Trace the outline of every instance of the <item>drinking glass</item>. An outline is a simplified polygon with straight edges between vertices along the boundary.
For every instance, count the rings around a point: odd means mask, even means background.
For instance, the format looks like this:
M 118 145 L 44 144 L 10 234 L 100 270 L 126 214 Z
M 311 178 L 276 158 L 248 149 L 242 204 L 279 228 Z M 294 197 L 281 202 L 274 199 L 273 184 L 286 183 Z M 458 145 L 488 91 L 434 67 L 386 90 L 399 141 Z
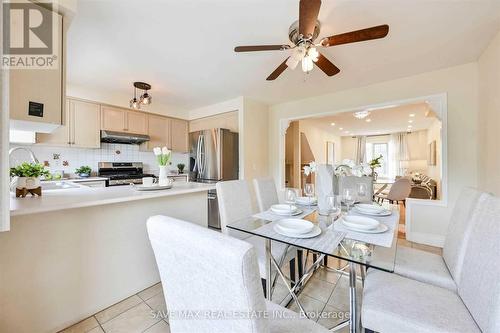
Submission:
M 343 200 L 347 207 L 347 213 L 349 212 L 350 208 L 355 202 L 355 198 L 354 191 L 350 188 L 344 188 L 343 191 Z
M 367 184 L 363 183 L 358 183 L 357 186 L 357 194 L 360 202 L 361 201 L 367 196 Z
M 308 206 L 310 210 L 311 204 L 311 200 L 314 195 L 314 185 L 310 183 L 306 183 L 304 188 L 304 192 L 305 194 L 308 198 Z
M 285 192 L 285 202 L 289 204 L 289 211 L 290 217 L 292 214 L 292 207 L 295 203 L 296 199 L 296 190 L 292 188 L 287 188 Z
M 325 199 L 326 199 L 326 205 L 328 210 L 328 214 L 329 218 L 331 215 L 332 219 L 332 224 L 335 219 L 340 213 L 341 211 L 341 207 L 339 201 L 338 201 L 336 196 L 332 195 L 328 195 Z

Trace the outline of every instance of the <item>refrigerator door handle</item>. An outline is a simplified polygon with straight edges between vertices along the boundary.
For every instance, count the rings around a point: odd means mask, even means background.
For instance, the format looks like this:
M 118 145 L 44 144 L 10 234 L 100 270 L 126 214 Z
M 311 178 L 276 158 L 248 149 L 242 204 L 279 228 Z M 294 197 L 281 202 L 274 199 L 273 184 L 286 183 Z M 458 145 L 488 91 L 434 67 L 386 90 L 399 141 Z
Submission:
M 206 165 L 205 157 L 205 137 L 203 136 L 201 136 L 200 145 L 200 159 L 201 169 L 201 173 L 204 174 Z

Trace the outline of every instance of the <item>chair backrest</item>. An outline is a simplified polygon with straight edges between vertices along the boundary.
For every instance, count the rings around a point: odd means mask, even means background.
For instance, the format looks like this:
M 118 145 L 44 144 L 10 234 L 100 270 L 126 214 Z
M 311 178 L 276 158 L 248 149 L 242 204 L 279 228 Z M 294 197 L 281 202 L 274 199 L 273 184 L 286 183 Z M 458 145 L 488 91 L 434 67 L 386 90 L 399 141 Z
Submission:
M 251 314 L 255 311 L 265 311 L 266 307 L 259 274 L 255 249 L 248 243 L 191 223 L 164 216 L 153 216 L 148 219 L 147 228 L 161 278 L 167 308 L 171 314 L 169 321 L 172 332 L 267 332 L 269 329 L 267 320 L 262 316 L 245 316 L 241 314 Z M 221 319 L 216 315 L 225 313 L 229 315 Z M 199 315 L 195 311 L 202 311 Z
M 275 183 L 272 178 L 260 178 L 253 180 L 254 187 L 257 199 L 258 207 L 261 212 L 268 210 L 272 205 L 279 203 L 278 195 Z
M 223 233 L 228 233 L 227 225 L 244 218 L 249 217 L 253 214 L 251 197 L 247 181 L 243 180 L 234 180 L 230 181 L 218 182 L 216 186 L 218 201 L 219 211 L 221 222 L 221 229 Z
M 373 178 L 366 176 L 361 177 L 353 176 L 341 176 L 338 178 L 339 184 L 339 195 L 342 195 L 344 188 L 349 188 L 353 189 L 355 194 L 357 197 L 357 201 L 364 203 L 371 203 L 373 200 Z M 358 184 L 366 184 L 366 195 L 362 197 L 359 197 L 358 192 Z
M 443 249 L 443 257 L 448 268 L 456 283 L 459 283 L 461 272 L 463 265 L 463 261 L 467 243 L 470 235 L 473 230 L 474 221 L 471 219 L 474 212 L 477 207 L 478 201 L 481 196 L 486 194 L 476 189 L 465 187 L 462 191 L 456 201 L 450 218 L 447 232 Z
M 458 284 L 458 293 L 482 332 L 489 333 L 500 332 L 500 285 L 499 281 L 500 271 L 499 257 L 500 253 L 500 198 L 489 195 L 480 196 L 477 207 L 474 211 L 472 219 L 474 224 L 474 228 L 469 237 L 465 252 L 464 261 L 460 280 Z
M 409 197 L 409 195 L 411 191 L 411 181 L 407 178 L 402 177 L 402 178 L 397 179 L 391 187 L 387 196 L 388 200 L 395 200 L 400 201 L 404 200 Z

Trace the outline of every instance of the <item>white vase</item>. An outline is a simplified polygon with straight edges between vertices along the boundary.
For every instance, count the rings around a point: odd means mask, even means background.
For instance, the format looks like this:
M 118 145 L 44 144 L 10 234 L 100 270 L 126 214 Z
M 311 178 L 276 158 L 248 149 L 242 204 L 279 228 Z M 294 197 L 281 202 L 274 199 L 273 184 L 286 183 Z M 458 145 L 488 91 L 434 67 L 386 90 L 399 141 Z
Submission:
M 12 180 L 14 181 L 11 184 L 11 188 L 24 189 L 22 188 L 31 189 L 35 189 L 39 187 L 41 183 L 40 182 L 40 178 L 38 177 L 18 177 Z
M 167 179 L 167 166 L 159 166 L 159 181 L 161 181 L 163 179 Z

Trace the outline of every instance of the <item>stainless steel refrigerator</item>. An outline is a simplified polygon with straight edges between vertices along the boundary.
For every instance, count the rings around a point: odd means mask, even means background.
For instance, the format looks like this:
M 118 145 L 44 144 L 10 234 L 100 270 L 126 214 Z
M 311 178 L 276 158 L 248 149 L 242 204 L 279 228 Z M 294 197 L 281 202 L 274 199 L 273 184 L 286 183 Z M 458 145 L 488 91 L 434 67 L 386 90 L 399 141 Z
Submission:
M 190 153 L 190 162 L 189 171 L 190 181 L 198 182 L 213 183 L 220 181 L 238 179 L 239 167 L 238 134 L 226 129 L 218 128 L 189 133 Z M 220 221 L 218 209 L 216 190 L 208 192 L 208 219 L 209 227 L 220 229 Z

